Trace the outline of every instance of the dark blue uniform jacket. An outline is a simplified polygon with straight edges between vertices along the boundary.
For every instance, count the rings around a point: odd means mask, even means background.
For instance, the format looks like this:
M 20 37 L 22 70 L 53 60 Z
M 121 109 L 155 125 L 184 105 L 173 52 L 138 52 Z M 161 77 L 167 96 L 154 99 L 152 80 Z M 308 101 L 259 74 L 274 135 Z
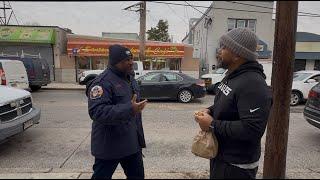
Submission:
M 88 97 L 88 109 L 90 117 L 93 121 L 92 125 L 91 140 L 91 147 L 92 155 L 96 158 L 108 160 L 113 159 L 119 159 L 136 153 L 146 146 L 145 143 L 143 128 L 142 124 L 141 113 L 133 115 L 133 111 L 131 101 L 133 94 L 137 94 L 137 102 L 140 102 L 140 95 L 139 88 L 133 76 L 127 76 L 122 73 L 113 67 L 110 67 L 87 85 L 86 94 Z

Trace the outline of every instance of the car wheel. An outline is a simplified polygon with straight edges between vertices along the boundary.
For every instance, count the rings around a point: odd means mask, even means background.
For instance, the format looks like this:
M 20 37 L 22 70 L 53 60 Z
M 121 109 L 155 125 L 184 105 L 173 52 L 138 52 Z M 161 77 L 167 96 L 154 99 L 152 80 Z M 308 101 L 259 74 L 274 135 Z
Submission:
M 291 94 L 291 99 L 290 104 L 291 106 L 295 106 L 299 104 L 300 103 L 302 98 L 301 97 L 300 93 L 296 91 L 293 91 Z
M 191 101 L 192 99 L 192 95 L 191 91 L 185 89 L 181 91 L 180 91 L 178 95 L 178 99 L 180 102 L 187 103 Z
M 40 87 L 42 86 L 32 85 L 31 85 L 30 88 L 33 92 L 37 91 L 42 88 Z

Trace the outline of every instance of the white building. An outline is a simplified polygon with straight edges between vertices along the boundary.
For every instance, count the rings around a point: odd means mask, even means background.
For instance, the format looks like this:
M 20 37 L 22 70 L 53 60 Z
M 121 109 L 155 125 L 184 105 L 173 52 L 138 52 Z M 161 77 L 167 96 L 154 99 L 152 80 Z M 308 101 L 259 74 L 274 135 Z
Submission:
M 274 34 L 274 21 L 272 18 L 273 1 L 214 1 L 204 14 L 190 29 L 189 34 L 181 41 L 184 43 L 193 45 L 194 49 L 194 58 L 198 58 L 200 62 L 199 75 L 210 73 L 214 70 L 217 64 L 216 57 L 216 52 L 219 47 L 218 42 L 220 37 L 225 33 L 234 28 L 241 27 L 246 27 L 252 29 L 260 39 L 259 45 L 257 51 L 259 54 L 260 58 L 271 58 L 271 50 L 273 50 Z

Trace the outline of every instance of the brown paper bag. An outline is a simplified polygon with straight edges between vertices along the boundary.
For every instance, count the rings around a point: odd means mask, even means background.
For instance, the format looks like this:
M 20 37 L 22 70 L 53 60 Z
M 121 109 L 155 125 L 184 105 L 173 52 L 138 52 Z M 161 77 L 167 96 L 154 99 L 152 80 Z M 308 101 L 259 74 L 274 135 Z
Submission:
M 201 130 L 194 138 L 192 146 L 192 152 L 194 155 L 208 159 L 212 159 L 212 158 L 216 157 L 218 150 L 218 142 L 214 134 L 213 135 L 211 131 L 208 132 L 204 131 Z

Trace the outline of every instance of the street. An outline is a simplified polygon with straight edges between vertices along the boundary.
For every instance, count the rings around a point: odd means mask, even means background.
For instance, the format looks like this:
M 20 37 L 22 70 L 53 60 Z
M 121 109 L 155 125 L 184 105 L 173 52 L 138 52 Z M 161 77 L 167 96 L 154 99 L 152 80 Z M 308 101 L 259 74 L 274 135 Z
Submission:
M 40 107 L 42 111 L 40 123 L 32 127 L 23 133 L 17 135 L 0 144 L 0 178 L 2 173 L 42 172 L 51 173 L 55 172 L 66 173 L 81 173 L 74 178 L 91 178 L 93 159 L 90 152 L 90 143 L 91 121 L 87 112 L 87 99 L 83 90 L 41 90 L 32 94 L 35 106 Z M 153 101 L 148 103 L 146 108 L 143 113 L 143 122 L 147 146 L 143 152 L 145 156 L 144 162 L 145 172 L 176 173 L 182 173 L 185 178 L 208 178 L 209 165 L 209 161 L 195 156 L 191 152 L 191 147 L 192 139 L 199 129 L 193 118 L 193 111 L 211 106 L 214 96 L 208 94 L 206 97 L 195 100 L 188 104 L 183 104 L 172 101 Z M 296 177 L 300 175 L 307 178 L 320 178 L 320 130 L 308 124 L 303 117 L 302 111 L 304 106 L 300 105 L 291 109 L 289 133 L 289 140 L 287 156 L 287 175 L 290 177 Z M 261 176 L 264 155 L 262 154 L 260 161 L 259 173 Z M 262 139 L 262 146 L 264 149 L 265 138 Z M 117 170 L 121 170 L 120 165 Z

